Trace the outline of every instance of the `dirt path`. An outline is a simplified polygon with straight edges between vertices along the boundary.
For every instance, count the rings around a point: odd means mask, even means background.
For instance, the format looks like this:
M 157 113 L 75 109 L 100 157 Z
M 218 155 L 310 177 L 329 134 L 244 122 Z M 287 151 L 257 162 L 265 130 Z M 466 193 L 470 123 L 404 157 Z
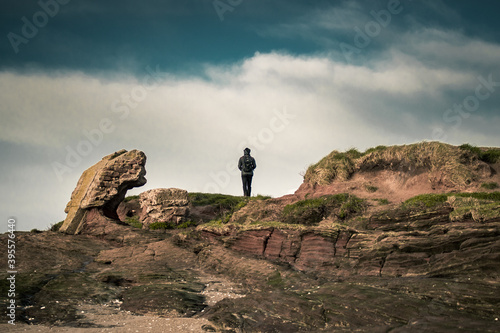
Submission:
M 120 310 L 118 306 L 114 307 L 103 305 L 96 305 L 82 304 L 79 309 L 80 312 L 84 317 L 81 322 L 91 323 L 91 327 L 48 326 L 44 325 L 28 325 L 24 323 L 18 322 L 15 326 L 5 323 L 0 324 L 0 332 L 40 332 L 69 333 L 118 332 L 138 332 L 157 333 L 170 332 L 174 333 L 185 332 L 210 332 L 212 327 L 209 321 L 201 318 L 166 318 L 157 316 L 147 315 L 143 316 L 135 315 L 127 311 Z

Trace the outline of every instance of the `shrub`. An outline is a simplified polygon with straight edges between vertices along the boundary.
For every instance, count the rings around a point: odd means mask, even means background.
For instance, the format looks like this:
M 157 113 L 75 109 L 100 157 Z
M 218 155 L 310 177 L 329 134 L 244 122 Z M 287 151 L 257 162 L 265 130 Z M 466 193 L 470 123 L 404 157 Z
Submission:
M 500 159 L 500 149 L 491 149 L 482 153 L 480 159 L 488 163 L 495 163 L 499 161 Z
M 63 225 L 64 221 L 65 220 L 61 221 L 57 223 L 51 225 L 49 229 L 51 231 L 55 231 L 53 232 L 59 231 L 60 227 Z
M 137 216 L 132 216 L 134 217 L 127 217 L 125 221 L 128 225 L 132 226 L 132 227 L 141 229 L 143 226 L 143 225 L 139 220 Z
M 302 200 L 296 203 L 285 206 L 282 213 L 283 218 L 286 223 L 313 224 L 320 222 L 326 214 L 326 202 L 325 198 L 317 198 L 315 199 L 308 199 Z
M 487 163 L 495 163 L 500 160 L 500 149 L 496 148 L 486 149 L 488 150 L 483 150 L 480 148 L 473 145 L 471 145 L 467 143 L 468 144 L 462 144 L 459 148 L 465 151 L 467 151 L 471 153 L 477 157 L 480 160 Z
M 482 154 L 482 153 L 481 149 L 473 145 L 467 143 L 462 145 L 458 147 L 463 150 L 468 151 L 478 156 Z

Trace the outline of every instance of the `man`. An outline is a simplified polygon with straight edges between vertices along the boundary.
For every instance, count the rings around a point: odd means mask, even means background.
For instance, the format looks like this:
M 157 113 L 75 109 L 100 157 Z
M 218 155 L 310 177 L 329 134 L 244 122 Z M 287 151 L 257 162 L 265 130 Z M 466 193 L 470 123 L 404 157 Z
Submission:
M 242 177 L 243 187 L 244 196 L 249 197 L 251 196 L 251 186 L 253 174 L 253 171 L 256 167 L 256 163 L 254 158 L 250 154 L 251 150 L 248 148 L 244 148 L 244 154 L 239 160 L 238 164 L 238 168 L 241 172 Z

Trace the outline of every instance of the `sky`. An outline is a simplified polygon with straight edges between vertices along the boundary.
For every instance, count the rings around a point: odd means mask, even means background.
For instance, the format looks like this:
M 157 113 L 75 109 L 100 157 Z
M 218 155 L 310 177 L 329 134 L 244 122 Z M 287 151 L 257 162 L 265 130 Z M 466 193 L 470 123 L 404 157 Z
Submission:
M 181 188 L 189 191 L 243 195 L 241 178 L 235 166 L 245 147 L 251 148 L 257 164 L 253 181 L 253 193 L 277 197 L 295 191 L 302 183 L 305 170 L 333 150 L 365 149 L 379 145 L 396 145 L 435 140 L 456 145 L 467 143 L 479 146 L 500 146 L 500 3 L 495 0 L 375 0 L 317 1 L 295 0 L 119 0 L 51 0 L 29 1 L 0 0 L 0 187 L 0 232 L 7 231 L 9 219 L 14 219 L 17 230 L 45 229 L 65 218 L 64 210 L 82 172 L 105 156 L 121 149 L 140 149 L 147 155 L 147 185 L 128 191 L 130 196 L 154 188 Z

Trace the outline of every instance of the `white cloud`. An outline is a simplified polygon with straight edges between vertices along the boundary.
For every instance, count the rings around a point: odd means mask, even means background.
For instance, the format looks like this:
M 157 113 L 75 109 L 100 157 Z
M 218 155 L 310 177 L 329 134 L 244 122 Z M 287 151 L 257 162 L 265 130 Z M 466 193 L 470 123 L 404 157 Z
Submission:
M 443 61 L 460 58 L 469 64 L 461 69 L 424 61 L 429 54 L 439 55 L 455 48 L 457 38 L 434 40 L 435 49 L 420 35 L 413 35 L 418 52 L 412 55 L 394 47 L 382 57 L 366 66 L 352 66 L 321 56 L 296 56 L 276 53 L 258 54 L 230 66 L 207 66 L 204 74 L 208 79 L 173 77 L 164 73 L 158 81 L 150 80 L 151 85 L 143 86 L 143 78 L 117 77 L 107 79 L 72 72 L 53 75 L 42 73 L 25 74 L 0 72 L 0 90 L 1 108 L 0 141 L 11 144 L 20 144 L 34 150 L 39 146 L 52 151 L 51 161 L 44 161 L 44 174 L 38 176 L 46 181 L 41 185 L 53 184 L 54 197 L 69 197 L 80 173 L 107 153 L 123 148 L 144 150 L 148 156 L 148 184 L 135 192 L 158 187 L 180 187 L 193 190 L 240 194 L 240 179 L 234 168 L 243 146 L 251 146 L 258 165 L 254 181 L 254 193 L 282 195 L 299 186 L 302 180 L 299 173 L 334 149 L 342 150 L 352 147 L 363 149 L 381 144 L 391 145 L 431 139 L 433 127 L 446 127 L 442 120 L 442 112 L 454 102 L 447 97 L 452 92 L 473 89 L 476 78 L 470 70 L 486 59 L 480 56 L 444 55 Z M 463 128 L 447 130 L 449 141 L 454 143 L 469 142 L 472 137 L 476 144 L 494 145 L 500 138 L 497 132 L 499 118 L 487 118 L 491 111 L 485 101 L 480 112 L 463 121 Z M 76 151 L 80 143 L 88 139 L 82 131 L 98 130 L 102 119 L 109 119 L 112 130 L 102 134 L 102 140 L 68 172 L 60 184 L 51 167 L 52 162 L 65 163 L 67 146 Z M 481 45 L 476 49 L 490 57 L 496 46 L 462 39 L 468 45 Z M 19 196 L 24 191 L 42 193 L 40 189 L 34 191 L 23 181 L 23 188 L 13 191 Z M 15 177 L 31 169 L 20 167 Z M 64 209 L 65 201 L 57 209 L 56 217 Z M 26 209 L 15 203 L 8 209 Z

